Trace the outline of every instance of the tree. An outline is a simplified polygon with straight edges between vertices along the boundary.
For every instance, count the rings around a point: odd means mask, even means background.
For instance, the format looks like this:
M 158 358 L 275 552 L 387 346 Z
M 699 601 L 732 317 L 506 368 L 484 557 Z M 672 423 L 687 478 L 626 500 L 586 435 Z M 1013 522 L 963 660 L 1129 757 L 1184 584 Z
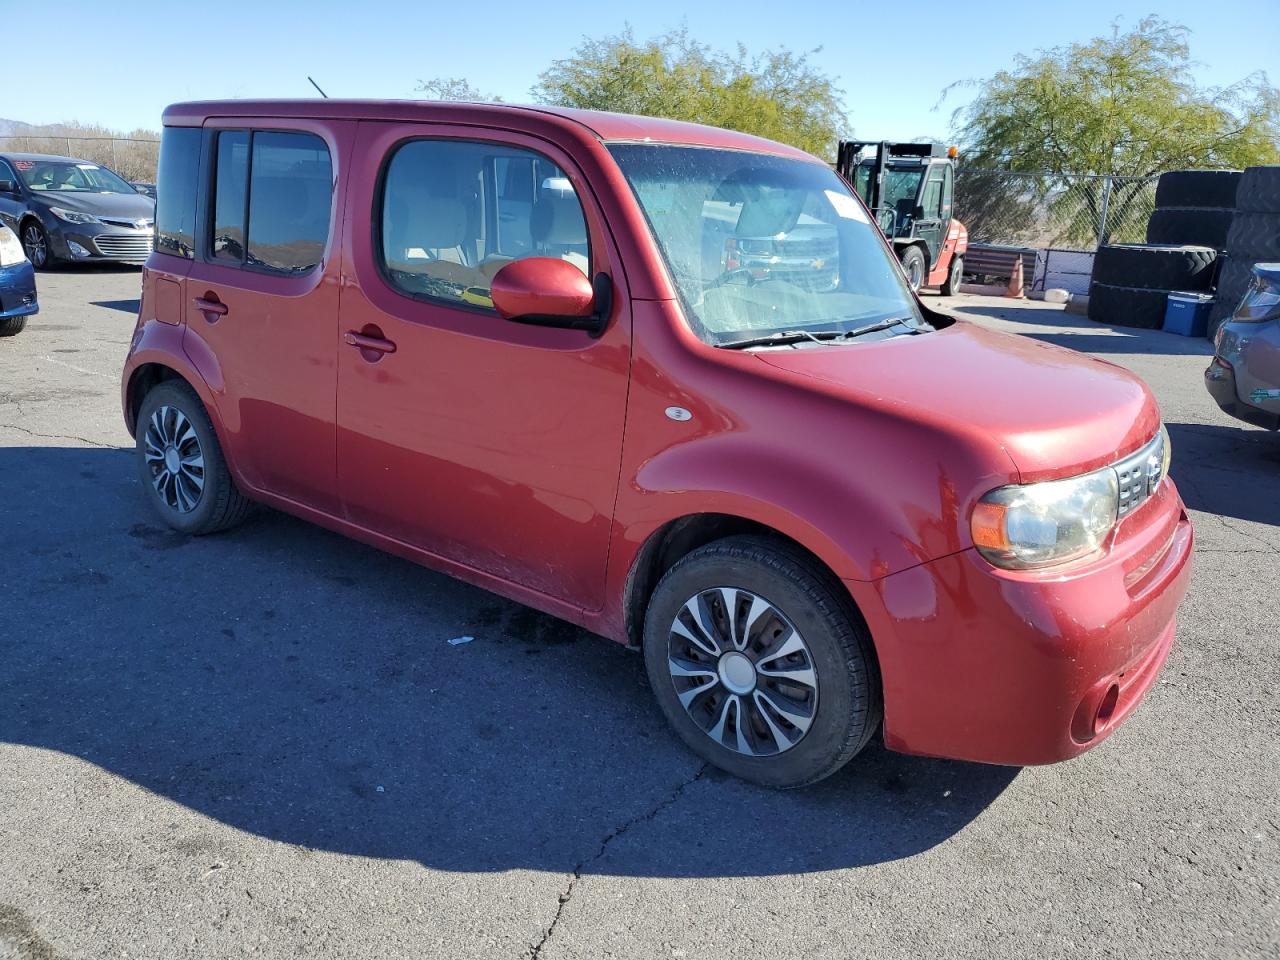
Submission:
M 745 132 L 785 142 L 821 156 L 834 157 L 835 143 L 848 124 L 840 102 L 843 94 L 832 78 L 811 64 L 808 54 L 779 49 L 752 56 L 740 44 L 733 53 L 720 52 L 691 38 L 685 28 L 639 42 L 628 27 L 622 34 L 583 40 L 568 58 L 556 61 L 541 74 L 531 93 L 538 102 L 551 105 L 639 114 L 696 122 Z
M 1226 87 L 1199 87 L 1193 79 L 1187 29 L 1153 16 L 1142 19 L 1127 33 L 1114 26 L 1111 35 L 1015 58 L 1014 67 L 977 83 L 977 98 L 952 116 L 967 167 L 1058 174 L 1088 174 L 1146 178 L 1167 170 L 1191 168 L 1234 168 L 1280 161 L 1280 92 L 1259 72 Z M 1076 183 L 1071 195 L 1061 193 L 1063 180 L 1048 177 L 1039 189 L 1055 203 L 1054 219 L 1066 223 L 1066 239 L 1083 239 L 1101 221 L 1102 183 Z M 1149 188 L 1137 180 L 1113 182 L 1108 200 L 1107 233 L 1131 233 L 1149 214 Z M 1025 192 L 1030 181 L 1020 180 L 1017 188 Z
M 415 91 L 428 94 L 429 99 L 444 101 L 457 101 L 477 103 L 501 103 L 503 98 L 492 95 L 486 95 L 464 78 L 447 78 L 440 77 L 425 81 L 419 81 Z
M 1225 88 L 1201 88 L 1194 82 L 1186 29 L 1149 16 L 1125 34 L 1113 27 L 1113 35 L 1016 58 L 1014 67 L 979 83 L 978 97 L 952 117 L 969 164 L 1013 170 L 1151 176 L 1164 170 L 1193 167 L 1230 168 L 1280 161 L 1280 92 L 1259 72 Z

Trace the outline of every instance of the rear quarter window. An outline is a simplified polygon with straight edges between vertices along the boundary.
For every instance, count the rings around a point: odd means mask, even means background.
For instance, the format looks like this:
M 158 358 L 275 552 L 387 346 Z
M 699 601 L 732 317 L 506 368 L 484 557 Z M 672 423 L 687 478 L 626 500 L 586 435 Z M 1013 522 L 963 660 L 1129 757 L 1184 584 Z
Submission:
M 170 127 L 163 131 L 159 158 L 156 215 L 156 252 L 190 259 L 194 257 L 196 197 L 201 140 L 200 128 Z
M 331 158 L 324 140 L 312 133 L 232 130 L 219 132 L 214 153 L 213 193 L 208 255 L 218 261 L 269 272 L 300 274 L 311 270 L 321 263 L 328 242 L 333 186 Z

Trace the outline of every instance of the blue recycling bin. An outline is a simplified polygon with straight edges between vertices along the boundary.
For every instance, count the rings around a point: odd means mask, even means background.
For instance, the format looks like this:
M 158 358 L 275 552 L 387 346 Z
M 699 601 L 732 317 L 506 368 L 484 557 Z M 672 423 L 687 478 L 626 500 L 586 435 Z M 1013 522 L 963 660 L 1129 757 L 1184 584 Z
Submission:
M 1173 291 L 1168 294 L 1166 310 L 1162 330 L 1184 336 L 1201 338 L 1206 337 L 1213 296 L 1205 293 Z

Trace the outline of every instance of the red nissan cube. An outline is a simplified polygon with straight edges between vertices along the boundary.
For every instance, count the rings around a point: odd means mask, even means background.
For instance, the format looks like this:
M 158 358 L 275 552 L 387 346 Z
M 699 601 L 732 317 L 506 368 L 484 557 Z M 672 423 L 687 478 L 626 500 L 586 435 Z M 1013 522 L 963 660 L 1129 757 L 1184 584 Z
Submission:
M 1101 741 L 1133 710 L 1162 668 L 1190 573 L 1193 528 L 1168 472 L 1170 446 L 1149 388 L 1117 365 L 935 313 L 910 291 L 891 250 L 851 188 L 819 159 L 780 144 L 709 127 L 619 115 L 510 106 L 325 100 L 182 103 L 165 111 L 155 241 L 121 389 L 146 497 L 173 528 L 196 535 L 228 529 L 262 502 L 642 649 L 653 693 L 678 736 L 706 761 L 757 783 L 793 788 L 830 776 L 881 730 L 891 750 L 1002 764 L 1039 764 L 1072 757 Z

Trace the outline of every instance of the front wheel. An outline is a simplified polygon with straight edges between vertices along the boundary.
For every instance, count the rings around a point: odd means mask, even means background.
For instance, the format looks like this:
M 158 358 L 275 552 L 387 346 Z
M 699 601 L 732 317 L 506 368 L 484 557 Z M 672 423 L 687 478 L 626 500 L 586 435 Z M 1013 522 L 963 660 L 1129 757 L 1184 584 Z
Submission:
M 0 337 L 4 337 L 13 336 L 19 333 L 25 328 L 27 320 L 27 315 L 12 317 L 0 319 Z
M 924 256 L 918 246 L 909 246 L 902 249 L 900 258 L 904 272 L 913 291 L 919 291 L 924 282 L 926 267 Z
M 959 292 L 963 276 L 963 259 L 959 256 L 953 256 L 951 266 L 946 280 L 941 287 L 941 292 L 943 296 L 952 296 Z
M 808 556 L 784 543 L 752 535 L 723 539 L 694 551 L 676 563 L 657 585 L 648 605 L 643 644 L 648 677 L 660 707 L 680 738 L 698 755 L 732 774 L 766 786 L 788 788 L 811 784 L 834 773 L 863 748 L 879 724 L 882 710 L 879 677 L 870 637 L 848 601 Z
M 50 246 L 47 234 L 42 225 L 36 220 L 30 219 L 21 226 L 20 242 L 27 257 L 35 269 L 41 271 L 53 269 L 57 262 Z

